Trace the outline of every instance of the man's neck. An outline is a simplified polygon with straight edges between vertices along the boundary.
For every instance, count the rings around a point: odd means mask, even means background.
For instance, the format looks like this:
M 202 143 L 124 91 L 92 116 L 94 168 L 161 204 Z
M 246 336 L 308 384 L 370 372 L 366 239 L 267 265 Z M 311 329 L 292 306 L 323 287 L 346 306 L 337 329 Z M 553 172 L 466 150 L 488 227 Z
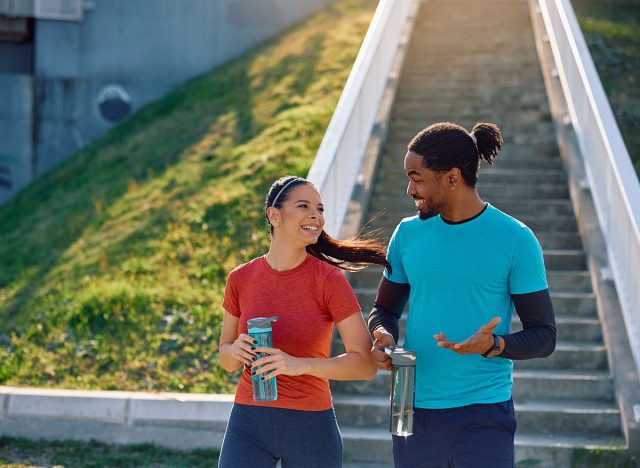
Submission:
M 470 219 L 482 212 L 487 204 L 480 198 L 475 188 L 467 190 L 463 193 L 456 194 L 456 197 L 451 197 L 450 202 L 446 208 L 441 213 L 441 217 L 448 222 L 456 223 Z

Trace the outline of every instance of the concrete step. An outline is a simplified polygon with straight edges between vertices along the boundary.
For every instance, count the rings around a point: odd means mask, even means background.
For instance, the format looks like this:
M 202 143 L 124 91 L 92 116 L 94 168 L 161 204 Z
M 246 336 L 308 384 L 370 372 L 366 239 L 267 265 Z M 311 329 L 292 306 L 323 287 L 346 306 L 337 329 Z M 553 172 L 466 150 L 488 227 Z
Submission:
M 497 197 L 492 197 L 490 203 L 505 213 L 518 219 L 524 216 L 544 217 L 563 216 L 573 216 L 574 212 L 570 200 L 566 199 L 546 200 L 515 200 L 511 198 Z M 415 216 L 415 208 L 411 200 L 406 194 L 406 182 L 403 180 L 398 180 L 396 194 L 382 194 L 378 191 L 374 189 L 375 196 L 371 200 L 367 219 L 370 219 L 374 214 L 386 209 L 390 212 L 399 213 L 404 209 L 409 213 L 411 208 Z M 392 205 L 392 199 L 398 196 L 397 205 Z M 402 218 L 398 217 L 396 223 Z M 374 227 L 381 224 L 377 222 Z
M 525 183 L 529 182 L 544 183 L 554 183 L 567 184 L 567 177 L 565 171 L 555 170 L 530 170 L 508 169 L 496 167 L 492 168 L 486 167 L 480 173 L 479 178 L 479 182 L 496 183 Z
M 544 183 L 567 184 L 567 177 L 565 172 L 557 169 L 546 170 L 536 169 L 507 169 L 499 167 L 490 166 L 483 168 L 479 175 L 479 181 L 486 183 L 497 184 Z M 406 176 L 402 165 L 398 165 L 396 161 L 390 161 L 389 163 L 380 165 L 384 177 L 384 181 L 391 183 L 397 186 L 398 181 L 406 181 Z
M 524 215 L 541 217 L 558 216 L 574 216 L 574 212 L 570 200 L 566 199 L 550 200 L 517 200 L 493 197 L 491 201 L 492 205 L 504 212 L 514 217 L 518 218 Z
M 514 217 L 526 225 L 537 235 L 541 235 L 549 233 L 556 234 L 570 234 L 571 236 L 565 237 L 553 238 L 558 241 L 552 244 L 554 248 L 580 248 L 580 239 L 576 220 L 574 216 L 538 216 L 524 213 Z M 403 218 L 415 216 L 417 211 L 410 198 L 406 196 L 404 209 L 389 210 L 380 218 L 376 220 L 376 225 L 384 225 L 387 221 L 395 230 L 395 225 Z M 551 238 L 547 239 L 552 242 Z
M 592 293 L 591 277 L 588 271 L 572 271 L 550 270 L 547 273 L 547 281 L 551 292 L 573 292 L 577 293 L 582 292 Z M 349 275 L 349 280 L 355 289 L 359 288 L 370 289 L 377 288 L 382 276 L 383 269 L 379 267 L 369 267 L 364 270 Z
M 514 363 L 514 369 L 521 370 L 559 370 L 566 369 L 596 371 L 606 371 L 608 365 L 606 348 L 603 344 L 595 343 L 587 343 L 558 341 L 554 353 L 549 357 L 542 359 L 534 359 L 523 361 L 518 361 Z
M 470 88 L 463 83 L 452 84 L 450 79 L 444 78 L 436 80 L 426 76 L 415 76 L 414 81 L 423 81 L 422 86 L 409 84 L 405 81 L 400 83 L 400 91 L 395 103 L 394 114 L 397 118 L 392 120 L 391 125 L 407 123 L 409 125 L 416 123 L 416 117 L 428 115 L 447 115 L 447 111 L 454 116 L 466 109 L 465 113 L 481 116 L 492 114 L 500 117 L 497 123 L 502 128 L 505 122 L 525 122 L 532 123 L 541 121 L 549 122 L 548 103 L 543 90 L 532 90 L 532 94 L 522 95 L 517 92 L 519 86 L 510 88 L 502 86 L 493 87 L 474 85 Z M 529 115 L 518 115 L 530 111 L 535 111 L 546 114 L 544 118 L 531 119 Z M 447 109 L 444 103 L 448 99 L 452 106 Z M 547 125 L 546 133 L 550 132 Z M 478 121 L 484 120 L 478 116 Z M 531 130 L 535 133 L 535 126 Z M 424 82 L 428 81 L 426 88 Z
M 487 110 L 482 114 L 471 108 L 465 107 L 464 108 L 450 109 L 448 114 L 443 111 L 434 110 L 427 108 L 420 111 L 413 109 L 396 109 L 397 112 L 410 113 L 416 118 L 413 124 L 397 128 L 390 128 L 385 148 L 389 150 L 390 154 L 402 157 L 406 154 L 407 146 L 415 135 L 426 126 L 436 122 L 445 121 L 452 121 L 459 122 L 469 129 L 475 122 L 482 121 L 495 122 L 499 127 L 501 121 L 508 121 L 509 117 L 498 112 Z M 520 134 L 516 134 L 505 140 L 505 152 L 508 156 L 500 151 L 495 161 L 510 160 L 525 162 L 529 161 L 533 158 L 537 161 L 544 161 L 559 153 L 557 143 L 553 138 L 534 135 L 524 136 Z M 470 126 L 465 121 L 472 122 Z M 507 152 L 508 147 L 511 146 L 511 150 Z
M 600 322 L 597 318 L 587 318 L 570 316 L 566 317 L 559 315 L 556 319 L 556 335 L 558 340 L 569 342 L 599 343 L 603 342 L 602 330 Z M 511 329 L 512 333 L 522 330 L 522 326 L 519 318 L 514 317 Z
M 518 370 L 540 370 L 559 371 L 569 369 L 583 371 L 598 371 L 603 372 L 607 370 L 608 363 L 607 358 L 606 348 L 602 343 L 576 342 L 558 340 L 553 354 L 547 358 L 518 361 L 514 361 L 514 368 Z M 340 343 L 336 341 L 332 353 L 334 356 L 344 352 L 344 348 L 340 348 Z M 404 322 L 401 322 L 400 336 L 405 337 L 404 326 Z M 400 345 L 404 342 L 401 338 Z
M 553 401 L 566 400 L 586 400 L 606 402 L 612 405 L 614 396 L 613 380 L 609 372 L 592 371 L 556 370 L 558 371 L 523 370 L 514 372 L 514 385 L 512 391 L 514 401 L 519 402 L 534 401 L 542 396 Z
M 574 436 L 585 435 L 593 437 L 620 436 L 621 432 L 619 410 L 610 403 L 586 400 L 555 401 L 547 399 L 514 403 L 519 432 L 525 434 L 540 434 L 544 435 L 561 434 Z M 383 428 L 387 427 L 389 419 L 389 398 L 377 396 L 357 396 L 335 395 L 334 400 L 334 406 L 338 423 L 359 427 L 376 427 Z
M 544 252 L 581 252 L 582 245 L 580 235 L 576 232 L 545 232 L 535 231 L 535 234 Z M 382 242 L 388 242 L 392 236 L 396 223 L 403 219 L 403 216 L 393 213 L 383 214 L 376 219 L 376 231 L 379 237 Z M 582 264 L 579 259 L 575 259 L 577 266 L 570 268 L 579 269 L 583 269 Z M 391 227 L 379 227 L 386 220 L 394 220 L 386 225 Z M 546 263 L 548 271 L 551 267 L 550 264 Z M 570 260 L 560 260 L 567 263 Z M 557 269 L 563 269 L 560 265 Z M 369 219 L 374 218 L 373 214 Z M 553 265 L 559 265 L 557 262 Z
M 502 168 L 508 169 L 508 168 L 524 170 L 535 169 L 563 169 L 563 162 L 555 156 L 557 150 L 552 150 L 544 153 L 546 155 L 539 158 L 527 158 L 523 155 L 518 157 L 512 156 L 506 157 L 503 153 L 507 151 L 500 151 L 497 161 L 494 163 Z M 483 163 L 481 167 L 487 167 L 487 163 Z
M 597 319 L 597 307 L 594 294 L 586 292 L 551 292 L 550 294 L 556 317 L 587 318 L 592 318 Z M 377 294 L 377 288 L 355 288 L 357 298 L 364 311 L 369 310 L 373 304 Z
M 568 199 L 569 195 L 568 186 L 564 184 L 556 184 L 550 183 L 538 184 L 524 183 L 516 185 L 498 184 L 485 182 L 481 184 L 479 181 L 477 188 L 480 195 L 483 199 L 490 200 L 494 198 L 498 198 L 502 199 L 507 198 L 526 200 Z M 394 206 L 393 203 L 403 203 L 406 198 L 406 180 L 394 177 L 390 179 L 377 177 L 376 184 L 372 198 L 373 200 L 386 199 L 387 203 L 385 207 Z
M 556 317 L 556 337 L 558 341 L 574 343 L 595 344 L 602 344 L 603 340 L 601 324 L 597 318 L 565 317 Z M 338 355 L 344 353 L 345 349 L 340 336 L 336 336 L 332 345 L 332 355 Z M 522 330 L 522 325 L 515 313 L 511 323 L 511 333 L 515 333 Z M 401 320 L 401 332 L 399 345 L 402 346 L 405 332 L 406 322 L 406 311 L 404 316 Z M 369 313 L 369 307 L 364 307 L 363 318 L 367 320 Z
M 506 145 L 515 145 L 520 134 L 526 131 L 530 133 L 528 140 L 529 144 L 538 149 L 538 145 L 547 144 L 550 150 L 557 152 L 557 143 L 548 137 L 549 127 L 549 116 L 547 104 L 541 102 L 531 103 L 521 103 L 511 107 L 506 107 L 512 105 L 506 102 L 499 107 L 470 107 L 463 103 L 453 104 L 450 108 L 438 107 L 428 105 L 412 104 L 397 105 L 394 109 L 394 113 L 390 122 L 389 144 L 395 146 L 406 146 L 417 131 L 435 122 L 452 121 L 458 123 L 470 131 L 477 122 L 494 122 L 500 129 Z M 421 102 L 433 102 L 441 91 L 436 89 L 431 94 L 420 97 L 414 97 Z
M 606 372 L 592 371 L 557 370 L 553 371 L 543 370 L 514 371 L 514 385 L 512 391 L 514 402 L 524 402 L 538 399 L 542 394 L 546 398 L 552 400 L 572 400 L 576 399 L 609 402 L 613 402 L 613 384 L 612 377 Z M 331 389 L 335 397 L 342 395 L 369 395 L 388 396 L 390 392 L 390 372 L 379 370 L 372 381 L 331 381 Z
M 526 72 L 515 72 L 503 77 L 492 85 L 488 76 L 477 75 L 475 76 L 467 74 L 465 70 L 460 70 L 454 67 L 449 67 L 445 72 L 435 75 L 423 70 L 414 70 L 401 80 L 397 101 L 400 106 L 404 104 L 416 107 L 414 102 L 409 99 L 412 95 L 423 102 L 440 106 L 448 98 L 456 107 L 469 102 L 478 113 L 484 110 L 479 104 L 484 103 L 487 107 L 504 112 L 512 112 L 518 108 L 518 104 L 522 102 L 532 102 L 534 98 L 542 102 L 541 95 L 545 89 L 539 87 L 535 80 L 539 75 L 539 70 L 532 70 L 528 76 Z M 523 87 L 530 87 L 533 94 L 527 101 L 516 92 Z M 457 91 L 459 100 L 453 102 L 452 97 Z M 509 104 L 508 97 L 512 98 L 512 107 L 501 107 Z M 437 94 L 440 90 L 446 93 L 441 97 Z M 485 96 L 493 96 L 495 100 L 488 100 Z M 499 93 L 504 91 L 504 96 Z
M 586 271 L 586 258 L 583 250 L 557 250 L 546 248 L 542 238 L 540 241 L 544 251 L 544 261 L 547 271 L 552 270 L 558 270 L 567 271 L 571 270 Z
M 558 468 L 571 466 L 572 455 L 574 448 L 585 448 L 593 450 L 601 449 L 605 450 L 620 449 L 625 445 L 622 437 L 618 436 L 591 437 L 585 436 L 568 436 L 564 434 L 542 435 L 523 434 L 518 430 L 515 437 L 516 461 L 516 466 L 534 466 L 538 468 Z M 379 468 L 380 466 L 393 467 L 393 462 L 391 436 L 387 428 L 365 428 L 343 425 L 341 429 L 343 439 L 346 463 L 345 467 Z

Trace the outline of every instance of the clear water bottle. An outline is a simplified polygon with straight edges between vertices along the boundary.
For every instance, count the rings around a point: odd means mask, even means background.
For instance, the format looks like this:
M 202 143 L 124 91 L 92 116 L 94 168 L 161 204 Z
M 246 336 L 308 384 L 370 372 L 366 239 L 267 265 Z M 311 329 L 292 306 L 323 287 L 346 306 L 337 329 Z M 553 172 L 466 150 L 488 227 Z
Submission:
M 247 320 L 248 334 L 258 342 L 255 346 L 264 347 L 273 347 L 272 336 L 272 323 L 278 320 L 278 316 L 264 318 L 263 316 Z M 259 402 L 264 402 L 277 400 L 277 386 L 275 377 L 265 380 L 261 380 L 262 375 L 252 375 L 252 384 L 254 401 Z M 265 356 L 265 353 L 257 353 L 258 358 Z M 254 370 L 260 369 L 256 367 Z
M 413 432 L 414 399 L 415 393 L 415 381 L 416 355 L 415 351 L 411 351 L 400 348 L 384 350 L 391 356 L 392 366 L 391 408 L 390 423 L 390 430 L 393 435 L 404 436 L 410 436 Z

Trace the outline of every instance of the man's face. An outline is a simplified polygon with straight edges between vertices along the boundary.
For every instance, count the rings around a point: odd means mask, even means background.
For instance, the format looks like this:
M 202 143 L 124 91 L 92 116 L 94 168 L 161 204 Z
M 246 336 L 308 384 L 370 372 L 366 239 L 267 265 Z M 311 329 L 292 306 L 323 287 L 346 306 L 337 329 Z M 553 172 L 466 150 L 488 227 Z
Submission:
M 420 219 L 426 219 L 441 213 L 447 203 L 447 196 L 448 192 L 442 184 L 445 182 L 443 174 L 422 166 L 423 157 L 418 154 L 410 151 L 405 155 L 404 164 L 405 172 L 409 180 L 407 188 L 407 195 L 413 199 L 419 215 Z

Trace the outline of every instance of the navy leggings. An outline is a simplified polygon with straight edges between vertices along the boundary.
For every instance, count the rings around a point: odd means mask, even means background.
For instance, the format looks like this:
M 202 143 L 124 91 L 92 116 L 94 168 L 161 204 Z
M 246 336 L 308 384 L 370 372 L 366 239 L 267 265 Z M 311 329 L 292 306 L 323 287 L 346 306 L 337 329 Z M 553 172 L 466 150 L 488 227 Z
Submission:
M 342 464 L 342 440 L 333 409 L 322 411 L 305 411 L 268 407 L 234 404 L 224 437 L 219 462 L 219 468 L 242 468 L 246 467 L 267 468 L 275 467 L 279 459 L 283 468 L 340 468 Z
M 414 434 L 407 437 L 393 436 L 393 453 L 396 468 L 514 468 L 514 434 L 517 427 L 512 399 L 501 403 L 485 404 L 476 404 L 448 409 L 426 409 L 416 408 L 414 415 Z

